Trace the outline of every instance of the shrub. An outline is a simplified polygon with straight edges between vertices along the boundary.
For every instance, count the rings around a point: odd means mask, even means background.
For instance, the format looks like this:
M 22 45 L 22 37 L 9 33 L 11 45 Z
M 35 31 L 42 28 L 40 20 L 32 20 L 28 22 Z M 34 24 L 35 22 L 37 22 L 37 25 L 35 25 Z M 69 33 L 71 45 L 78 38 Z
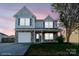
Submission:
M 64 38 L 61 34 L 61 36 L 59 36 L 55 39 L 59 42 L 57 43 L 63 43 L 64 42 Z

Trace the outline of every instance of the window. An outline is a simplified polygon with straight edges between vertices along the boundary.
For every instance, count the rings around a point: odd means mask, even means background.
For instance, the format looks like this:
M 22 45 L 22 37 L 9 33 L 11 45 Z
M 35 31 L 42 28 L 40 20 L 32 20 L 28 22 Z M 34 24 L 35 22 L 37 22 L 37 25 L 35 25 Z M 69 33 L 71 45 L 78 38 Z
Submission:
M 49 28 L 53 28 L 53 22 L 49 22 Z
M 45 33 L 45 40 L 53 40 L 53 33 Z
M 50 39 L 53 39 L 53 34 L 49 34 Z
M 49 39 L 49 34 L 47 32 L 45 35 L 45 39 Z
M 20 25 L 24 25 L 25 23 L 24 19 L 22 17 L 20 20 Z
M 45 24 L 45 28 L 53 28 L 53 22 L 49 21 L 46 21 Z
M 30 26 L 30 18 L 20 18 L 20 25 L 23 26 Z

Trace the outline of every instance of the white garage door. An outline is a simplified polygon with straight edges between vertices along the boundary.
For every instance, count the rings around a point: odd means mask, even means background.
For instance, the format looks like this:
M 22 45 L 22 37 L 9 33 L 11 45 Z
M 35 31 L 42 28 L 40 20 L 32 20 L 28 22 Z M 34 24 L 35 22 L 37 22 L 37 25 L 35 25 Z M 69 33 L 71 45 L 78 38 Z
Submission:
M 18 42 L 21 43 L 30 43 L 31 41 L 31 33 L 29 32 L 18 32 Z

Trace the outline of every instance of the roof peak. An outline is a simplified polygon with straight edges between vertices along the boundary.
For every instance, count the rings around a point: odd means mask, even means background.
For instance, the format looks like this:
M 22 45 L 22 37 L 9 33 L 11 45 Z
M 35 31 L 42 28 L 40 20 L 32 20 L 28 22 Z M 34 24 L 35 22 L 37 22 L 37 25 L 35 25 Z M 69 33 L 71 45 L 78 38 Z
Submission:
M 47 17 L 51 17 L 52 18 L 49 14 Z
M 15 18 L 17 14 L 18 15 L 20 12 L 24 12 L 25 11 L 29 13 L 34 16 L 36 16 L 25 6 L 21 8 L 14 16 Z
M 49 14 L 45 19 L 49 18 L 53 19 Z
M 25 6 L 24 6 L 19 10 L 24 10 L 22 9 L 27 10 L 29 9 Z
M 8 35 L 0 32 L 0 34 L 7 36 L 8 36 Z

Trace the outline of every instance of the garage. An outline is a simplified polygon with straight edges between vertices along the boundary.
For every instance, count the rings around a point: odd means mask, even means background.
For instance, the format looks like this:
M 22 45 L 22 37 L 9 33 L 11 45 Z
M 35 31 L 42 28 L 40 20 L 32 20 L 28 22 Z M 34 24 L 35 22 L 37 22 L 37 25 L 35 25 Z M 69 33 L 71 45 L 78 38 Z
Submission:
M 31 41 L 31 32 L 18 32 L 18 43 L 30 43 Z

